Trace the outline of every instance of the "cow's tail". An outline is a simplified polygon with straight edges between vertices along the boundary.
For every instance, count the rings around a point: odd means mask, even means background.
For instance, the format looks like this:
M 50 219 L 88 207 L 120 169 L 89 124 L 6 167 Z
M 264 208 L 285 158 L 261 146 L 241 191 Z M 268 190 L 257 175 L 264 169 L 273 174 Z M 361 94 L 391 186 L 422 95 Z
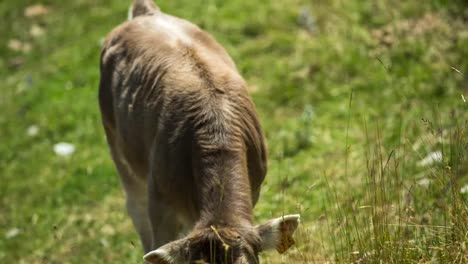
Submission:
M 153 0 L 134 0 L 132 6 L 130 6 L 128 14 L 128 20 L 131 20 L 136 17 L 141 16 L 146 16 L 155 14 L 160 12 L 160 11 L 159 7 L 155 4 Z

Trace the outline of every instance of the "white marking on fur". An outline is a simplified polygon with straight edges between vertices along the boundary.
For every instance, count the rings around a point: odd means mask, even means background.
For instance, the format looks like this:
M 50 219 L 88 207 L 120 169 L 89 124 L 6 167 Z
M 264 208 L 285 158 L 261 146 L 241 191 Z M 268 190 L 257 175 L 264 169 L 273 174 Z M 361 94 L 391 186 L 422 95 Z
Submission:
M 174 258 L 170 255 L 170 253 L 163 249 L 159 248 L 144 255 L 143 259 L 148 263 L 153 263 L 148 261 L 148 260 L 152 258 L 150 257 L 157 256 L 162 259 L 169 263 L 175 263 L 175 262 Z
M 298 214 L 294 214 L 292 215 L 287 215 L 274 219 L 270 222 L 270 229 L 268 233 L 264 234 L 262 238 L 263 242 L 263 248 L 266 249 L 272 249 L 276 248 L 277 244 L 281 237 L 280 236 L 280 225 L 282 222 L 289 221 L 296 221 L 300 224 L 300 215 Z
M 120 45 L 116 44 L 115 45 L 108 47 L 105 52 L 102 56 L 103 65 L 104 64 L 106 64 L 108 60 L 110 55 L 117 52 L 120 47 Z
M 190 43 L 191 42 L 191 38 L 178 26 L 177 25 L 177 20 L 172 23 L 173 18 L 163 15 L 159 15 L 161 16 L 158 16 L 153 20 L 155 27 L 158 27 L 165 31 L 168 36 L 172 37 L 172 40 L 180 40 L 186 43 Z
M 276 228 L 279 228 L 280 223 L 283 222 L 293 220 L 298 221 L 296 222 L 300 223 L 300 215 L 298 214 L 295 214 L 291 215 L 285 215 L 281 217 L 277 218 L 272 221 L 271 225 Z
M 244 254 L 242 255 L 241 255 L 239 263 L 244 264 L 244 263 L 248 263 L 247 258 L 248 257 Z
M 279 225 L 280 221 L 278 219 L 274 219 L 269 228 L 267 233 L 266 231 L 262 236 L 262 246 L 263 250 L 267 250 L 276 248 L 277 242 L 280 238 L 280 232 Z
M 300 214 L 294 214 L 290 215 L 286 215 L 278 219 L 287 220 L 296 220 L 299 224 L 300 222 Z

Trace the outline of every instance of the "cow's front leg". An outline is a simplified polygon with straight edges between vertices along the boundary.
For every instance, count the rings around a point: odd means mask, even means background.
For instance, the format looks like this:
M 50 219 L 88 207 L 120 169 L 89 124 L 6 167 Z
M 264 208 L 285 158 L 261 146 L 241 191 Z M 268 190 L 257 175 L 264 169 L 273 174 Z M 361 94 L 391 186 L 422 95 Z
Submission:
M 136 189 L 125 188 L 126 192 L 126 204 L 127 210 L 132 220 L 134 226 L 136 230 L 140 237 L 145 253 L 149 252 L 151 250 L 152 240 L 152 232 L 149 218 L 148 207 L 148 202 L 147 189 L 145 185 L 144 187 Z
M 105 126 L 105 130 L 112 157 L 119 173 L 121 182 L 126 194 L 126 207 L 135 228 L 140 237 L 145 253 L 149 252 L 151 248 L 152 238 L 152 233 L 148 213 L 148 195 L 146 183 L 147 182 L 136 176 L 118 147 L 117 141 L 112 130 Z

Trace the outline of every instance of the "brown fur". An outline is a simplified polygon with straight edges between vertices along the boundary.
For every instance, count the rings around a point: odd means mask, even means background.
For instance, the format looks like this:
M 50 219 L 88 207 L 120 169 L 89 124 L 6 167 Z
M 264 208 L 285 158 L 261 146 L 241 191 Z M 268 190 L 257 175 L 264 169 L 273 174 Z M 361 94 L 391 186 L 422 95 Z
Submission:
M 206 241 L 216 240 L 209 228 L 215 226 L 221 229 L 222 238 L 233 243 L 234 257 L 236 248 L 243 243 L 256 254 L 260 249 L 258 236 L 253 231 L 253 208 L 258 199 L 261 184 L 266 174 L 266 154 L 264 138 L 254 106 L 246 88 L 246 84 L 238 72 L 232 60 L 220 45 L 209 35 L 191 23 L 162 13 L 148 1 L 136 1 L 134 8 L 134 19 L 117 27 L 107 36 L 101 55 L 101 75 L 99 97 L 102 119 L 109 145 L 127 195 L 127 206 L 147 252 L 176 239 L 180 231 L 192 230 L 194 245 L 205 245 Z

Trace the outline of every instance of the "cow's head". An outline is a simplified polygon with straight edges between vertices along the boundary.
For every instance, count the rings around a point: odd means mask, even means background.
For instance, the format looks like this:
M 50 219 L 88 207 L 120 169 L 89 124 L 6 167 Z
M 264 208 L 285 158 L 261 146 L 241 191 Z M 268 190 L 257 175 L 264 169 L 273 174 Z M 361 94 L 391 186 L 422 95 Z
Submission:
M 186 237 L 166 244 L 157 249 L 146 254 L 144 258 L 147 263 L 158 264 L 200 263 L 221 264 L 248 264 L 259 263 L 258 254 L 264 250 L 275 249 L 280 253 L 284 252 L 295 243 L 292 236 L 299 224 L 299 215 L 288 215 L 271 220 L 264 224 L 249 228 L 216 227 L 212 226 L 208 228 L 194 231 Z

